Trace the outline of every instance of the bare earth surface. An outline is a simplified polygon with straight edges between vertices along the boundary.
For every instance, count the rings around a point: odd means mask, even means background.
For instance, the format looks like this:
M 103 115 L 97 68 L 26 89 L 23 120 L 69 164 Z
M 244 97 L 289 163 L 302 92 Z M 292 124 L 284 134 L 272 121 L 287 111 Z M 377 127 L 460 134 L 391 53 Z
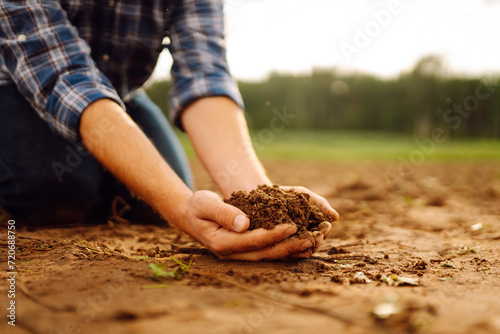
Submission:
M 266 167 L 274 183 L 303 185 L 327 197 L 341 215 L 341 220 L 334 224 L 333 232 L 318 254 L 307 260 L 258 263 L 220 261 L 189 238 L 168 227 L 117 223 L 97 226 L 78 225 L 62 228 L 27 229 L 17 225 L 16 328 L 7 325 L 6 225 L 1 226 L 2 269 L 0 333 L 455 333 L 500 333 L 500 164 L 490 163 L 428 164 L 411 171 L 395 164 L 371 163 L 313 163 L 267 162 Z M 166 273 L 177 269 L 174 279 L 153 276 L 149 263 L 163 264 Z M 213 188 L 198 164 L 194 164 L 198 187 Z M 192 263 L 187 269 L 172 261 L 172 257 L 185 264 Z

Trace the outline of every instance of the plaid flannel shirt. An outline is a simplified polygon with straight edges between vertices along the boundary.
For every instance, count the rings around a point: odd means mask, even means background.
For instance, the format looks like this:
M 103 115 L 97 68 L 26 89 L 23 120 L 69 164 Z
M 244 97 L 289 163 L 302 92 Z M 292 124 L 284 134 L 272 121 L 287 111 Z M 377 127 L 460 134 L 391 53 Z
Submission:
M 171 73 L 173 86 L 170 92 L 169 106 L 172 120 L 178 127 L 180 113 L 188 104 L 201 97 L 219 95 L 230 97 L 243 108 L 243 103 L 234 79 L 230 76 L 226 60 L 223 31 L 222 0 L 34 0 L 14 1 L 0 0 L 0 85 L 14 83 L 40 116 L 48 123 L 51 129 L 74 141 L 80 140 L 79 125 L 81 114 L 90 103 L 102 98 L 110 98 L 125 107 L 121 99 L 144 83 L 151 74 L 162 49 L 162 40 L 167 36 L 171 39 L 168 48 L 174 59 Z

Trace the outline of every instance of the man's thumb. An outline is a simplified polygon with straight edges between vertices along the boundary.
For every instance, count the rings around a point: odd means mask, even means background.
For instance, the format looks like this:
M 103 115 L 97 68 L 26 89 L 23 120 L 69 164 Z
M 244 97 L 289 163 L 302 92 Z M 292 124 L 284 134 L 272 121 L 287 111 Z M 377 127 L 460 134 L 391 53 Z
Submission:
M 248 229 L 250 222 L 248 218 L 243 211 L 229 204 L 224 203 L 215 193 L 207 192 L 207 200 L 203 201 L 199 213 L 199 218 L 211 220 L 232 231 L 239 232 L 243 232 Z

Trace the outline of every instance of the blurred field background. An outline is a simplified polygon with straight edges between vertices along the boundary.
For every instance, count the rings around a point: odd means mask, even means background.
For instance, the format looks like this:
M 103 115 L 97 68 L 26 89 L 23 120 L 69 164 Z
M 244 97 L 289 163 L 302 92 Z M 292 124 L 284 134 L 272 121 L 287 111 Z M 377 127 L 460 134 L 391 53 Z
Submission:
M 384 132 L 336 132 L 305 130 L 290 130 L 275 135 L 274 139 L 264 146 L 258 139 L 259 133 L 254 130 L 251 134 L 258 156 L 263 160 L 302 160 L 323 162 L 371 160 L 385 162 L 399 162 L 400 157 L 408 160 L 411 153 L 420 150 L 418 145 L 416 145 L 413 138 L 408 136 Z M 435 151 L 431 154 L 423 154 L 427 162 L 464 161 L 500 161 L 500 141 L 489 139 L 454 139 L 436 146 Z M 187 136 L 183 133 L 178 134 L 189 157 L 194 158 L 195 154 Z
M 247 118 L 257 154 L 263 159 L 297 159 L 327 161 L 378 160 L 399 162 L 403 159 L 409 160 L 411 154 L 423 161 L 491 161 L 500 160 L 500 96 L 499 77 L 479 78 L 452 76 L 441 73 L 442 61 L 439 56 L 427 56 L 420 60 L 412 70 L 391 79 L 383 79 L 373 75 L 361 74 L 341 75 L 334 69 L 314 70 L 310 75 L 290 75 L 273 73 L 265 80 L 258 82 L 238 82 L 245 102 Z M 167 79 L 151 83 L 146 92 L 168 114 L 166 92 L 171 84 Z M 179 135 L 190 157 L 194 152 L 185 134 Z M 288 117 L 285 121 L 275 120 L 277 113 Z M 436 142 L 433 133 L 437 128 L 441 139 Z M 476 98 L 477 94 L 488 97 Z

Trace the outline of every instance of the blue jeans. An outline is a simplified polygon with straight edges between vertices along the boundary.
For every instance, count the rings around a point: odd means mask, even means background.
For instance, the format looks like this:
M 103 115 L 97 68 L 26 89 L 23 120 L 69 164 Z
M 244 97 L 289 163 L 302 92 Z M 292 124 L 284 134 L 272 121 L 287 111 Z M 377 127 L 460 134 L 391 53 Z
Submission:
M 28 223 L 55 223 L 103 220 L 108 216 L 112 199 L 117 195 L 122 197 L 126 202 L 138 205 L 144 205 L 138 200 L 134 199 L 123 185 L 119 182 L 87 151 L 51 131 L 48 126 L 36 113 L 14 86 L 0 86 L 0 206 L 13 216 Z M 192 189 L 193 183 L 188 160 L 175 133 L 160 109 L 148 97 L 143 91 L 138 91 L 126 105 L 127 112 L 149 138 L 176 173 Z

